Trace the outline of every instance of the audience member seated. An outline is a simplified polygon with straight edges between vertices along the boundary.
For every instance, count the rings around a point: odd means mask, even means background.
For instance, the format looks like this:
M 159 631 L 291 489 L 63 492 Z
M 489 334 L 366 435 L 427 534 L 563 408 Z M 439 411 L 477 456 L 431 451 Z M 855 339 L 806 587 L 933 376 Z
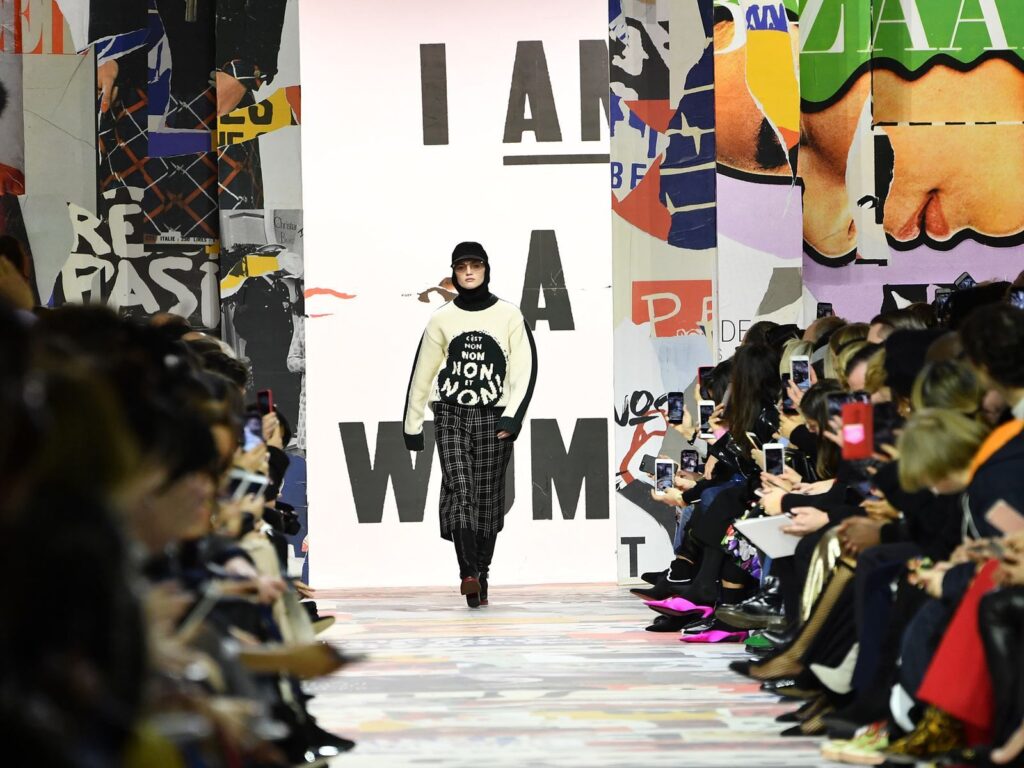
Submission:
M 0 569 L 11 588 L 0 609 L 0 653 L 3 663 L 0 709 L 8 752 L 44 766 L 155 765 L 238 766 L 322 765 L 354 744 L 323 730 L 309 714 L 303 682 L 335 671 L 353 660 L 315 637 L 334 620 L 317 615 L 310 588 L 287 575 L 286 536 L 299 533 L 298 517 L 277 498 L 288 466 L 289 427 L 279 413 L 244 405 L 248 372 L 221 341 L 191 330 L 181 319 L 162 315 L 146 326 L 123 320 L 105 308 L 72 306 L 36 310 L 36 322 L 25 322 L 24 307 L 0 307 L 0 402 L 6 425 L 0 432 L 0 524 L 4 549 Z
M 676 557 L 665 572 L 643 574 L 651 588 L 631 590 L 659 615 L 648 630 L 680 633 L 686 642 L 744 642 L 749 658 L 732 662 L 732 669 L 800 707 L 779 717 L 787 736 L 831 736 L 821 747 L 824 760 L 857 764 L 1024 765 L 1024 511 L 1024 311 L 1010 305 L 1007 284 L 993 283 L 957 292 L 952 314 L 921 303 L 859 323 L 820 318 L 796 342 L 793 335 L 776 335 L 776 349 L 766 346 L 771 333 L 736 350 L 726 404 L 718 407 L 702 474 L 676 473 L 676 489 L 653 497 L 677 509 Z M 744 535 L 742 521 L 784 515 L 778 529 L 791 538 L 790 554 L 771 559 Z M 764 451 L 784 446 L 784 466 L 771 465 Z M 797 372 L 805 356 L 813 363 L 806 375 Z

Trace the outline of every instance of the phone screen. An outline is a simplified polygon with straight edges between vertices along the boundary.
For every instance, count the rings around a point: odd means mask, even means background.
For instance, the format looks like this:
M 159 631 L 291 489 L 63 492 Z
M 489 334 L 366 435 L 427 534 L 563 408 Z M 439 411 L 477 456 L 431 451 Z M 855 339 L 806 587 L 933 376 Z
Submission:
M 684 396 L 682 392 L 670 392 L 668 395 L 668 422 L 674 424 L 680 424 L 683 422 Z
M 958 290 L 966 290 L 975 287 L 977 283 L 969 273 L 965 272 L 956 280 L 955 285 Z
M 656 464 L 656 489 L 659 493 L 663 493 L 672 488 L 674 479 L 675 468 L 673 462 L 659 460 Z
M 897 441 L 895 430 L 903 423 L 895 403 L 878 403 L 873 408 L 874 450 L 879 453 L 883 445 L 895 446 Z
M 680 462 L 681 468 L 689 472 L 697 472 L 699 465 L 699 455 L 697 451 L 692 449 L 684 449 L 681 453 Z
M 830 420 L 837 416 L 841 416 L 842 410 L 842 406 L 848 402 L 852 401 L 850 397 L 845 393 L 831 393 L 827 395 L 827 411 Z
M 266 476 L 251 474 L 239 469 L 235 469 L 230 472 L 227 488 L 227 497 L 238 500 L 251 495 L 262 495 L 268 484 Z
M 1011 289 L 1009 293 L 1008 298 L 1010 305 L 1020 309 L 1024 310 L 1024 287 L 1017 287 Z
M 784 449 L 782 447 L 764 448 L 765 464 L 765 470 L 768 474 L 777 475 L 782 475 L 785 467 L 784 454 Z
M 949 301 L 953 291 L 950 289 L 941 288 L 936 290 L 933 306 L 938 317 L 941 319 L 945 317 L 948 310 Z
M 241 470 L 235 469 L 230 473 L 227 488 L 227 495 L 232 498 L 239 496 L 239 491 L 240 487 L 245 481 L 245 473 Z
M 795 411 L 795 405 L 788 392 L 788 386 L 791 380 L 791 374 L 785 372 L 781 377 L 782 384 L 781 395 L 782 409 L 785 411 Z
M 714 404 L 703 404 L 699 406 L 699 415 L 700 421 L 699 432 L 706 434 L 711 434 L 710 419 L 714 411 Z
M 699 395 L 701 399 L 711 399 L 711 395 L 707 388 L 708 386 L 708 380 L 713 370 L 712 367 L 703 366 L 698 368 L 698 383 Z
M 810 380 L 810 362 L 806 358 L 800 359 L 795 358 L 791 361 L 792 375 L 792 380 L 800 389 L 805 391 L 809 389 L 811 385 Z
M 822 302 L 817 303 L 817 318 L 829 317 L 834 315 L 834 311 L 832 303 Z
M 243 450 L 247 452 L 253 449 L 263 442 L 262 421 L 262 417 L 258 414 L 249 413 L 246 416 L 244 424 L 244 439 Z
M 855 487 L 858 493 L 865 499 L 875 499 L 879 498 L 875 495 L 873 479 L 867 479 L 861 480 L 855 483 Z
M 871 395 L 868 391 L 861 390 L 850 393 L 848 402 L 859 402 L 865 404 L 871 404 Z

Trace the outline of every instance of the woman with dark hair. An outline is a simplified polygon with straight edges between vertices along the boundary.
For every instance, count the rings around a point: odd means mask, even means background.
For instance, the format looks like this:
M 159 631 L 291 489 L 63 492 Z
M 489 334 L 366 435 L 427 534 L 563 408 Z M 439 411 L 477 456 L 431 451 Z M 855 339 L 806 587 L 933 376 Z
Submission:
M 842 458 L 838 444 L 826 438 L 825 433 L 830 427 L 828 395 L 837 394 L 843 391 L 837 382 L 826 380 L 812 386 L 801 401 L 800 408 L 809 432 L 816 436 L 814 456 L 814 468 L 818 481 L 835 477 Z
M 763 344 L 753 344 L 740 347 L 735 354 L 730 384 L 730 394 L 726 410 L 730 437 L 748 458 L 753 447 L 746 433 L 754 433 L 761 443 L 771 442 L 779 426 L 778 410 L 776 406 L 781 384 L 779 372 L 779 355 L 775 350 Z
M 744 335 L 742 343 L 743 346 L 752 345 L 770 345 L 770 334 L 780 326 L 773 321 L 758 321 L 751 326 Z
M 751 493 L 748 479 L 758 476 L 757 467 L 752 458 L 752 444 L 746 433 L 753 433 L 760 443 L 771 442 L 779 427 L 777 400 L 781 384 L 778 370 L 779 360 L 776 351 L 762 344 L 752 344 L 739 347 L 733 358 L 724 420 L 729 427 L 709 449 L 708 471 L 705 478 L 682 496 L 694 509 L 672 568 L 672 578 L 661 581 L 650 590 L 632 590 L 637 597 L 660 599 L 676 596 L 704 605 L 739 602 L 747 597 L 754 582 L 752 576 L 728 556 L 723 544 L 729 527 L 745 513 Z

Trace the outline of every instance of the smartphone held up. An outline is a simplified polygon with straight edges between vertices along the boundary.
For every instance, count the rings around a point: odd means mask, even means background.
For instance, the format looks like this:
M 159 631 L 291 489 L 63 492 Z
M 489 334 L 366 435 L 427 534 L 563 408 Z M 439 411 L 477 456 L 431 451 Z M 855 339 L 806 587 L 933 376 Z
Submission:
M 246 411 L 243 427 L 243 451 L 248 452 L 264 443 L 263 432 L 263 419 L 258 409 L 252 408 Z
M 682 449 L 680 457 L 680 466 L 682 470 L 693 473 L 699 472 L 700 463 L 700 459 L 698 451 L 693 449 Z
M 714 436 L 710 421 L 716 408 L 715 402 L 708 400 L 698 400 L 699 424 L 699 431 L 698 435 L 701 439 L 708 440 L 714 439 Z
M 266 415 L 274 411 L 274 405 L 273 392 L 269 389 L 265 389 L 257 391 L 257 408 L 261 415 Z
M 810 360 L 808 356 L 802 355 L 794 355 L 791 359 L 791 367 L 790 374 L 792 382 L 801 390 L 805 392 L 811 387 Z
M 667 395 L 668 421 L 671 424 L 682 424 L 684 417 L 684 393 L 680 392 L 669 392 Z
M 657 459 L 655 463 L 655 492 L 659 495 L 664 495 L 674 487 L 674 478 L 676 469 L 674 461 L 662 459 Z
M 843 458 L 847 460 L 861 460 L 870 459 L 875 452 L 873 434 L 873 410 L 871 405 L 860 402 L 846 402 L 841 407 L 843 447 L 842 452 Z
M 785 448 L 782 444 L 776 443 L 764 444 L 761 450 L 763 455 L 763 464 L 762 468 L 766 473 L 777 476 L 781 476 L 785 470 Z

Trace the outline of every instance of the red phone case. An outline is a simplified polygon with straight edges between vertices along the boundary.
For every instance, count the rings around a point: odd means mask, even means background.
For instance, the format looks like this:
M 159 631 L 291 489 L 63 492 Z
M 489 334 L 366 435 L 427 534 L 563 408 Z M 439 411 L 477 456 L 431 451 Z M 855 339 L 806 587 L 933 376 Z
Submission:
M 872 405 L 858 402 L 844 404 L 842 408 L 843 430 L 843 458 L 849 460 L 858 460 L 869 459 L 873 454 L 873 412 Z
M 265 393 L 267 403 L 267 409 L 266 413 L 273 412 L 274 408 L 273 394 L 271 389 L 267 389 L 261 390 L 257 393 L 258 402 Z

